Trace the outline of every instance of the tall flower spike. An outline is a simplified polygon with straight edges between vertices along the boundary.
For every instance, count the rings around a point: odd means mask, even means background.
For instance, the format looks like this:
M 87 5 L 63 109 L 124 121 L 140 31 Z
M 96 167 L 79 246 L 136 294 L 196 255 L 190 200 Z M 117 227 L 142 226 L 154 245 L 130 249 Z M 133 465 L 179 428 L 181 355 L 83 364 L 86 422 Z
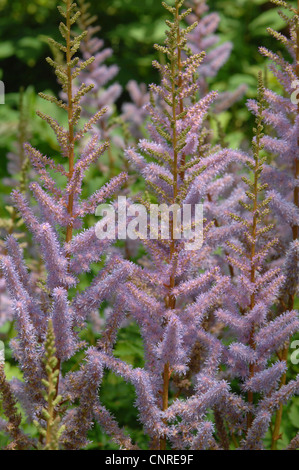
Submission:
M 24 151 L 24 143 L 28 135 L 28 120 L 26 114 L 24 99 L 24 91 L 22 87 L 20 91 L 18 133 L 16 137 L 16 142 L 14 142 L 14 151 L 7 154 L 7 170 L 10 176 L 3 179 L 4 185 L 19 188 L 21 192 L 26 192 L 28 188 L 29 170 L 29 162 Z M 24 239 L 25 235 L 23 231 L 23 222 L 15 208 L 8 204 L 5 208 L 9 217 L 0 217 L 0 230 L 1 238 L 14 234 L 17 239 L 22 240 L 23 246 L 27 245 Z M 0 272 L 0 325 L 2 325 L 7 321 L 12 321 L 13 315 L 11 301 L 7 295 L 5 281 Z M 0 240 L 0 258 L 6 252 L 3 240 Z M 7 202 L 11 205 L 11 200 Z
M 266 108 L 265 91 L 261 74 L 259 75 L 258 98 L 256 112 L 256 125 L 254 131 L 255 136 L 252 142 L 254 163 L 248 161 L 248 166 L 251 171 L 250 177 L 244 177 L 243 179 L 248 188 L 246 192 L 246 200 L 239 201 L 244 210 L 241 216 L 232 214 L 232 219 L 241 223 L 243 228 L 235 242 L 227 242 L 230 253 L 229 257 L 231 262 L 237 269 L 239 273 L 231 290 L 229 302 L 231 311 L 224 314 L 219 310 L 219 319 L 231 326 L 237 336 L 237 340 L 230 345 L 227 351 L 227 360 L 232 376 L 238 376 L 247 395 L 249 407 L 245 437 L 242 449 L 259 449 L 263 448 L 262 440 L 269 427 L 272 415 L 278 405 L 270 407 L 266 404 L 275 397 L 282 377 L 287 367 L 284 362 L 271 365 L 273 354 L 298 330 L 299 324 L 297 312 L 290 312 L 284 316 L 279 316 L 271 321 L 272 313 L 270 309 L 273 303 L 278 300 L 279 290 L 285 281 L 279 269 L 270 268 L 265 265 L 265 259 L 271 251 L 277 240 L 271 238 L 272 224 L 268 222 L 269 216 L 271 199 L 264 194 L 268 184 L 262 184 L 263 173 L 266 156 L 262 154 L 263 146 L 263 121 Z M 287 386 L 283 386 L 280 390 L 282 395 Z M 260 399 L 254 397 L 256 393 L 261 394 Z
M 270 60 L 270 69 L 281 86 L 283 92 L 281 96 L 269 89 L 265 90 L 265 96 L 268 106 L 264 111 L 263 116 L 269 130 L 273 130 L 272 135 L 265 135 L 262 140 L 266 149 L 274 156 L 264 175 L 264 180 L 269 186 L 269 194 L 272 198 L 274 209 L 280 220 L 279 226 L 280 254 L 279 259 L 274 262 L 281 265 L 286 276 L 286 279 L 281 291 L 279 311 L 283 313 L 289 310 L 293 310 L 295 298 L 294 293 L 294 274 L 290 270 L 290 256 L 296 256 L 296 245 L 299 235 L 299 133 L 298 129 L 299 119 L 299 108 L 297 94 L 299 75 L 299 1 L 295 9 L 293 4 L 280 0 L 272 0 L 273 4 L 288 10 L 288 16 L 280 10 L 279 15 L 285 21 L 290 33 L 288 37 L 268 27 L 269 34 L 280 42 L 288 54 L 288 59 L 284 58 L 283 54 L 272 52 L 263 47 L 259 48 L 261 53 Z M 277 413 L 272 442 L 272 449 L 276 450 L 280 432 L 280 425 L 283 411 L 282 403 Z M 288 351 L 288 344 L 279 353 L 280 357 L 287 361 Z M 256 113 L 257 105 L 252 100 L 248 105 Z M 282 378 L 282 386 L 286 381 L 285 373 Z M 292 266 L 296 265 L 295 259 Z
M 167 444 L 177 447 L 179 433 L 185 433 L 180 448 L 189 448 L 209 410 L 221 400 L 217 379 L 222 349 L 218 339 L 213 340 L 203 325 L 203 321 L 219 304 L 228 281 L 219 271 L 206 274 L 206 278 L 197 280 L 198 270 L 201 265 L 202 251 L 198 248 L 190 251 L 186 249 L 189 238 L 176 236 L 174 222 L 177 214 L 175 209 L 166 225 L 170 239 L 162 235 L 159 227 L 152 238 L 143 237 L 142 242 L 153 260 L 148 260 L 148 268 L 136 269 L 131 275 L 130 281 L 119 287 L 120 297 L 123 301 L 123 310 L 130 315 L 139 326 L 143 341 L 146 361 L 143 369 L 133 369 L 123 362 L 114 359 L 111 349 L 105 345 L 106 333 L 98 345 L 105 348 L 105 355 L 100 355 L 106 367 L 135 385 L 140 418 L 155 446 L 165 451 Z M 191 11 L 180 12 L 184 2 L 177 0 L 174 7 L 162 3 L 174 19 L 166 22 L 167 28 L 165 46 L 154 45 L 156 49 L 167 57 L 164 65 L 154 61 L 153 65 L 161 72 L 161 85 L 150 85 L 152 100 L 146 107 L 151 119 L 148 128 L 150 139 L 139 140 L 138 149 L 129 148 L 126 154 L 149 188 L 151 200 L 164 204 L 177 204 L 181 211 L 185 202 L 199 203 L 207 193 L 209 185 L 233 159 L 240 159 L 240 153 L 226 150 L 217 152 L 216 148 L 209 156 L 201 139 L 204 118 L 217 93 L 210 93 L 197 103 L 191 100 L 199 85 L 194 82 L 194 73 L 201 64 L 204 54 L 188 55 L 186 45 L 188 35 L 197 25 L 181 28 L 182 21 Z M 184 380 L 187 373 L 192 379 L 197 370 L 190 370 L 189 366 L 199 346 L 204 350 L 202 362 L 197 367 L 202 367 L 215 381 L 215 393 L 211 400 L 199 388 L 195 393 L 194 400 L 203 401 L 202 412 L 188 422 L 188 426 L 168 425 L 169 417 L 167 413 L 173 380 Z M 179 402 L 183 413 L 188 414 L 190 408 L 183 398 Z M 119 324 L 120 316 L 116 309 L 111 319 Z M 139 198 L 140 202 L 150 209 L 149 201 Z M 192 213 L 193 229 L 196 221 Z M 148 235 L 151 228 L 145 226 Z M 210 362 L 208 354 L 213 350 Z M 145 390 L 153 390 L 150 396 Z M 183 51 L 188 57 L 183 59 Z M 182 295 L 177 294 L 182 287 Z M 220 389 L 225 386 L 221 382 Z
M 25 153 L 31 161 L 41 180 L 41 185 L 34 183 L 30 186 L 33 195 L 39 206 L 32 211 L 24 196 L 17 189 L 13 193 L 13 199 L 36 243 L 40 246 L 41 256 L 47 272 L 46 281 L 37 283 L 32 281 L 22 260 L 21 252 L 14 239 L 8 237 L 7 246 L 8 255 L 2 259 L 7 284 L 12 298 L 18 336 L 11 343 L 14 355 L 22 368 L 25 382 L 13 381 L 14 392 L 26 411 L 30 420 L 34 419 L 40 429 L 44 428 L 45 418 L 48 424 L 45 434 L 47 448 L 57 447 L 58 426 L 55 415 L 62 413 L 58 393 L 65 378 L 61 373 L 61 364 L 86 344 L 79 340 L 79 327 L 84 326 L 84 321 L 92 311 L 88 302 L 90 291 L 95 292 L 94 310 L 98 308 L 106 296 L 111 293 L 111 287 L 117 280 L 121 282 L 131 271 L 130 263 L 119 266 L 121 262 L 116 256 L 99 270 L 97 281 L 75 295 L 70 290 L 80 282 L 76 276 L 89 270 L 91 262 L 100 260 L 108 244 L 96 239 L 95 228 L 80 232 L 83 217 L 96 209 L 97 204 L 104 202 L 126 181 L 126 175 L 122 174 L 106 183 L 104 187 L 85 200 L 82 196 L 82 185 L 84 176 L 89 167 L 105 152 L 108 143 L 101 144 L 95 135 L 86 145 L 81 156 L 76 147 L 107 110 L 101 109 L 80 128 L 81 101 L 94 86 L 85 83 L 76 91 L 74 84 L 76 77 L 94 61 L 91 56 L 81 63 L 76 54 L 86 33 L 73 35 L 72 26 L 79 18 L 80 12 L 76 11 L 76 5 L 69 0 L 63 0 L 64 6 L 58 8 L 64 20 L 59 27 L 63 42 L 51 41 L 52 45 L 64 54 L 65 60 L 61 63 L 48 58 L 48 62 L 53 68 L 62 86 L 66 102 L 45 94 L 40 95 L 67 113 L 67 128 L 63 127 L 50 116 L 38 113 L 50 126 L 56 135 L 65 164 L 58 163 L 27 144 L 25 146 Z M 44 389 L 41 381 L 46 379 L 42 358 L 45 350 L 47 355 L 46 371 L 48 375 L 47 385 L 49 392 L 47 396 L 48 408 L 44 406 Z M 92 240 L 93 248 L 91 255 L 83 261 L 82 257 L 89 251 Z M 55 359 L 54 355 L 52 327 L 55 334 Z M 60 176 L 60 187 L 54 177 L 57 172 Z M 84 304 L 81 311 L 76 308 L 79 301 Z M 101 286 L 100 292 L 95 288 Z

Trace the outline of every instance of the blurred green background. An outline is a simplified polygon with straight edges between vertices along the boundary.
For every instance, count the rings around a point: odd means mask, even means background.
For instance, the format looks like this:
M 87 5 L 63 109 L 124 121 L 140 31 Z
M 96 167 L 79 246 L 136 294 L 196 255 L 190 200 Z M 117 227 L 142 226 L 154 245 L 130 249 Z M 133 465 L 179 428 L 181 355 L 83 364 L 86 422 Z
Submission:
M 25 105 L 28 109 L 28 119 L 34 145 L 45 147 L 54 145 L 51 135 L 34 115 L 35 108 L 40 106 L 39 100 L 36 96 L 38 92 L 48 90 L 58 93 L 59 89 L 56 79 L 45 59 L 51 52 L 46 40 L 49 36 L 59 39 L 58 25 L 60 20 L 56 0 L 0 0 L 0 79 L 4 81 L 6 88 L 6 105 L 0 107 L 0 177 L 6 175 L 6 155 L 16 138 L 18 114 L 18 95 L 20 87 L 24 87 L 26 92 Z M 248 112 L 244 106 L 246 99 L 255 95 L 257 71 L 264 66 L 264 60 L 258 51 L 258 45 L 277 48 L 277 44 L 273 45 L 273 40 L 265 30 L 268 25 L 280 30 L 283 25 L 276 8 L 267 0 L 209 0 L 210 11 L 217 11 L 222 18 L 218 30 L 221 42 L 229 40 L 233 42 L 234 46 L 231 57 L 211 84 L 212 87 L 221 91 L 236 89 L 242 82 L 248 85 L 246 96 L 238 103 L 221 119 L 227 133 L 235 136 L 229 140 L 235 147 L 244 144 L 244 136 L 251 136 L 251 123 Z M 114 53 L 107 63 L 117 63 L 120 69 L 117 80 L 124 87 L 131 78 L 147 84 L 160 79 L 150 64 L 157 54 L 153 47 L 153 42 L 163 43 L 166 13 L 158 0 L 90 0 L 92 13 L 98 15 L 98 22 L 101 27 L 100 35 L 104 40 L 106 46 L 112 47 Z M 121 103 L 129 99 L 125 89 L 117 104 L 120 110 Z

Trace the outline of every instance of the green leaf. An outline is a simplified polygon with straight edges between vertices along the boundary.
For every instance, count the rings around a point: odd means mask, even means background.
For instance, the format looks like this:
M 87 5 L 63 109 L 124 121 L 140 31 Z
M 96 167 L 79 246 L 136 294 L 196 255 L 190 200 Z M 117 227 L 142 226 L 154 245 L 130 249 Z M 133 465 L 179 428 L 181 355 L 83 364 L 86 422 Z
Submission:
M 0 43 L 0 59 L 2 60 L 12 56 L 15 54 L 15 49 L 13 43 L 10 41 L 4 41 Z
M 35 65 L 37 61 L 40 56 L 42 48 L 43 48 L 43 44 L 34 37 L 22 37 L 18 42 L 18 46 L 16 50 L 16 56 L 21 60 L 31 67 Z

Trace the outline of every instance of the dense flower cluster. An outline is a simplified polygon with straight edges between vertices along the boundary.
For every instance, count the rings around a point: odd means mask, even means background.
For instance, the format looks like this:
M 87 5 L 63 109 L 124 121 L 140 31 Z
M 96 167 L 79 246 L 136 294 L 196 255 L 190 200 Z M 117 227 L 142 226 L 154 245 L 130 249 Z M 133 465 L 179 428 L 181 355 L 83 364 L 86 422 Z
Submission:
M 207 11 L 206 1 L 189 2 L 191 9 L 184 9 L 184 0 L 162 3 L 168 15 L 165 45 L 154 45 L 162 60 L 153 62 L 161 77 L 160 84 L 150 84 L 149 91 L 132 80 L 126 85 L 133 102 L 123 104 L 121 118 L 110 121 L 122 88 L 115 82 L 104 88 L 117 74 L 117 67 L 103 64 L 111 53 L 95 35 L 98 30 L 83 0 L 79 0 L 79 8 L 69 0 L 62 0 L 60 31 L 63 43 L 51 40 L 52 47 L 65 57 L 62 61 L 48 58 L 62 87 L 61 100 L 46 94 L 40 95 L 63 110 L 68 118 L 66 127 L 42 112 L 37 113 L 54 131 L 60 150 L 60 158 L 49 158 L 28 143 L 22 145 L 22 158 L 28 159 L 37 176 L 28 186 L 30 196 L 20 187 L 11 193 L 16 213 L 21 216 L 39 251 L 41 269 L 28 266 L 25 247 L 18 242 L 13 230 L 7 232 L 1 255 L 4 288 L 8 290 L 16 334 L 9 346 L 22 372 L 22 379 L 6 380 L 4 366 L 0 363 L 0 392 L 5 419 L 0 419 L 0 430 L 11 438 L 9 449 L 77 450 L 89 444 L 89 432 L 95 423 L 120 449 L 137 450 L 141 444 L 121 426 L 100 397 L 107 371 L 129 383 L 135 389 L 138 418 L 151 450 L 264 449 L 265 435 L 270 433 L 272 450 L 278 446 L 283 405 L 299 392 L 299 376 L 287 377 L 289 342 L 299 328 L 295 299 L 298 292 L 299 226 L 299 107 L 293 101 L 294 81 L 299 80 L 299 12 L 281 0 L 273 2 L 289 9 L 291 17 L 280 14 L 290 25 L 290 39 L 272 30 L 272 34 L 286 46 L 294 61 L 291 65 L 280 55 L 262 48 L 261 52 L 271 60 L 271 70 L 284 88 L 284 97 L 265 88 L 260 73 L 257 100 L 248 102 L 256 117 L 251 153 L 231 149 L 215 142 L 206 114 L 226 109 L 246 91 L 244 86 L 232 94 L 210 91 L 208 79 L 214 77 L 230 55 L 231 43 L 217 44 L 218 14 L 202 15 Z M 127 172 L 121 172 L 88 197 L 84 185 L 84 178 L 88 171 L 109 148 L 111 141 L 123 151 L 124 167 L 147 186 L 144 194 L 132 192 L 126 202 L 132 216 L 127 220 L 143 255 L 131 262 L 127 243 L 116 245 L 110 237 L 100 239 L 90 220 L 100 204 L 110 203 L 109 207 L 117 210 L 116 194 L 131 192 Z M 119 332 L 130 324 L 138 325 L 144 351 L 143 363 L 136 366 L 115 354 Z M 167 223 L 168 237 L 164 237 L 160 225 L 153 231 L 149 215 L 144 227 L 133 217 L 143 205 L 150 213 L 152 204 L 171 207 Z M 190 229 L 192 238 L 176 226 L 186 204 L 195 207 L 202 203 L 204 218 L 199 219 L 197 210 L 191 212 Z M 18 403 L 37 431 L 31 435 L 24 433 Z M 100 332 L 97 342 L 89 342 L 83 334 L 90 327 Z M 298 434 L 288 444 L 288 449 L 298 449 Z M 83 33 L 75 34 L 73 27 L 77 22 Z M 116 224 L 117 234 L 126 227 Z M 201 226 L 200 240 L 195 235 Z

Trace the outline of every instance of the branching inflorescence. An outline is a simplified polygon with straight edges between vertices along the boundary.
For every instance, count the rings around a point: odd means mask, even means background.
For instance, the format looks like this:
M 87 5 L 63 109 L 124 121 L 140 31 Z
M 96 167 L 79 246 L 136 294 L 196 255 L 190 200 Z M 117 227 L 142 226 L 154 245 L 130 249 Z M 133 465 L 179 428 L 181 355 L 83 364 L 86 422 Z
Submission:
M 274 62 L 273 72 L 284 87 L 287 97 L 282 97 L 265 88 L 260 74 L 258 81 L 258 100 L 248 102 L 256 117 L 251 155 L 214 144 L 206 116 L 214 102 L 219 111 L 225 109 L 239 93 L 218 97 L 216 92 L 207 90 L 207 78 L 213 77 L 229 56 L 232 45 L 225 43 L 210 51 L 217 42 L 214 34 L 219 18 L 214 14 L 201 18 L 207 7 L 204 1 L 195 2 L 195 12 L 184 10 L 184 0 L 162 4 L 170 16 L 164 45 L 154 45 L 163 59 L 152 63 L 161 75 L 161 84 L 151 84 L 149 93 L 132 80 L 128 87 L 134 103 L 124 105 L 122 117 L 113 120 L 113 127 L 120 125 L 126 134 L 119 147 L 139 139 L 137 147 L 126 148 L 125 157 L 147 189 L 144 195 L 138 194 L 126 201 L 129 217 L 124 226 L 119 221 L 114 228 L 115 237 L 128 228 L 133 240 L 140 239 L 144 255 L 134 262 L 123 259 L 111 236 L 101 238 L 90 221 L 98 206 L 106 202 L 116 212 L 120 206 L 113 198 L 126 184 L 126 195 L 130 189 L 125 172 L 116 176 L 86 199 L 83 191 L 85 174 L 109 148 L 111 137 L 108 118 L 121 89 L 118 84 L 102 89 L 116 74 L 118 68 L 102 65 L 111 53 L 94 34 L 98 32 L 83 0 L 79 2 L 79 10 L 71 0 L 63 0 L 64 7 L 58 7 L 63 19 L 59 27 L 63 43 L 50 40 L 52 47 L 65 57 L 62 62 L 48 58 L 62 87 L 61 99 L 41 93 L 41 97 L 65 111 L 66 128 L 49 115 L 37 113 L 54 130 L 60 149 L 60 157 L 54 159 L 46 156 L 26 142 L 23 157 L 29 159 L 39 178 L 28 186 L 36 203 L 31 204 L 21 190 L 15 189 L 12 194 L 14 203 L 39 249 L 45 275 L 38 279 L 31 273 L 20 245 L 11 232 L 6 238 L 2 268 L 11 299 L 17 336 L 9 343 L 24 379 L 7 381 L 4 366 L 0 363 L 0 393 L 2 401 L 0 428 L 11 440 L 9 449 L 79 450 L 88 446 L 89 433 L 95 421 L 117 447 L 124 450 L 137 450 L 147 444 L 151 450 L 263 449 L 266 432 L 272 432 L 272 448 L 276 449 L 279 438 L 283 407 L 299 390 L 299 379 L 286 380 L 288 344 L 299 328 L 295 299 L 298 287 L 298 104 L 292 102 L 293 81 L 298 80 L 299 12 L 292 7 L 290 40 L 272 30 L 273 35 L 286 45 L 295 62 L 288 64 L 281 56 L 261 49 Z M 135 403 L 144 438 L 142 443 L 120 425 L 102 397 L 106 371 L 134 386 Z M 118 334 L 129 325 L 139 330 L 144 350 L 143 363 L 137 367 L 117 355 Z M 89 318 L 100 315 L 99 309 L 104 302 L 109 311 L 99 338 L 88 343 L 84 335 Z M 27 436 L 23 431 L 19 403 L 36 432 Z M 277 209 L 284 222 L 285 234 L 279 231 L 271 208 Z M 231 172 L 234 161 L 246 167 L 242 179 Z M 277 136 L 264 135 L 264 124 L 275 129 Z M 146 138 L 141 134 L 146 114 L 149 118 Z M 288 444 L 288 449 L 298 449 L 298 435 Z M 73 30 L 77 22 L 83 33 L 76 35 Z M 278 154 L 278 159 L 269 158 L 265 150 Z M 280 6 L 287 6 L 282 0 L 274 0 Z M 84 60 L 76 55 L 80 49 Z M 283 256 L 276 248 L 283 247 Z
M 299 230 L 299 145 L 298 133 L 299 113 L 297 94 L 299 75 L 299 2 L 296 9 L 286 2 L 278 0 L 272 1 L 277 5 L 289 10 L 289 16 L 279 11 L 280 16 L 288 24 L 291 36 L 287 37 L 269 27 L 268 32 L 276 39 L 282 43 L 291 57 L 291 62 L 286 61 L 280 53 L 274 53 L 263 47 L 259 51 L 271 61 L 270 69 L 282 87 L 284 96 L 278 94 L 269 89 L 265 90 L 265 96 L 268 106 L 263 112 L 263 119 L 268 126 L 274 130 L 273 135 L 266 135 L 262 137 L 262 142 L 266 149 L 276 156 L 272 163 L 265 166 L 264 175 L 264 181 L 269 184 L 268 195 L 271 200 L 271 204 L 278 218 L 280 227 L 279 238 L 280 247 L 274 257 L 275 263 L 281 266 L 285 279 L 279 297 L 280 302 L 279 310 L 283 317 L 286 313 L 294 309 L 295 296 L 298 290 Z M 280 433 L 280 426 L 283 408 L 281 403 L 277 413 L 272 442 L 272 449 L 276 449 Z M 287 361 L 289 347 L 287 341 L 278 352 L 279 357 L 285 362 Z M 255 102 L 250 102 L 250 106 L 256 113 L 256 106 Z M 281 381 L 283 387 L 286 382 L 286 374 L 284 374 Z
M 9 255 L 3 258 L 2 263 L 7 285 L 13 301 L 15 321 L 18 334 L 12 343 L 13 352 L 23 371 L 24 382 L 14 382 L 13 390 L 30 417 L 43 426 L 45 403 L 41 381 L 47 377 L 43 361 L 47 329 L 50 319 L 53 324 L 57 362 L 56 398 L 63 386 L 64 379 L 60 374 L 61 364 L 72 356 L 77 350 L 83 346 L 78 334 L 91 310 L 97 308 L 105 297 L 111 292 L 111 286 L 118 280 L 122 279 L 131 270 L 130 263 L 124 263 L 115 257 L 97 275 L 90 286 L 70 297 L 70 289 L 78 284 L 78 274 L 90 271 L 90 264 L 99 260 L 104 256 L 107 243 L 96 238 L 94 227 L 86 230 L 81 230 L 83 216 L 94 212 L 97 206 L 111 196 L 126 180 L 126 174 L 120 174 L 85 200 L 81 199 L 82 181 L 89 166 L 99 158 L 108 147 L 108 142 L 100 143 L 97 136 L 93 137 L 80 156 L 76 156 L 76 146 L 92 127 L 106 112 L 106 108 L 99 110 L 80 130 L 78 126 L 81 114 L 80 102 L 85 95 L 93 89 L 93 85 L 84 83 L 74 92 L 74 81 L 85 68 L 92 63 L 93 57 L 79 63 L 76 53 L 86 32 L 74 37 L 70 29 L 80 16 L 71 0 L 64 0 L 65 8 L 58 8 L 65 21 L 60 23 L 60 30 L 64 44 L 51 40 L 52 44 L 65 55 L 65 64 L 60 64 L 49 58 L 47 60 L 53 68 L 62 85 L 63 91 L 67 98 L 66 102 L 51 96 L 42 94 L 43 98 L 55 104 L 67 113 L 67 128 L 63 127 L 50 116 L 38 112 L 39 116 L 49 124 L 55 133 L 61 150 L 62 163 L 57 163 L 52 159 L 43 155 L 29 144 L 25 144 L 25 152 L 39 176 L 42 184 L 32 183 L 30 188 L 39 208 L 40 217 L 30 207 L 20 191 L 15 190 L 12 195 L 17 208 L 40 249 L 47 273 L 47 277 L 42 288 L 36 291 L 23 260 L 21 250 L 13 237 L 8 237 L 6 245 Z M 64 188 L 58 187 L 52 175 L 57 173 L 65 178 L 66 184 Z
M 164 46 L 154 46 L 166 56 L 167 62 L 163 66 L 155 60 L 154 65 L 161 73 L 161 85 L 150 85 L 151 92 L 164 102 L 162 109 L 153 101 L 147 108 L 152 120 L 148 127 L 151 140 L 140 140 L 137 150 L 127 149 L 127 158 L 143 177 L 155 201 L 172 206 L 172 216 L 169 227 L 170 239 L 164 239 L 159 231 L 151 238 L 142 240 L 151 257 L 151 266 L 140 275 L 121 286 L 119 290 L 122 297 L 122 314 L 129 312 L 139 326 L 144 344 L 146 362 L 143 369 L 132 369 L 126 364 L 113 358 L 111 347 L 101 345 L 102 350 L 98 355 L 105 366 L 135 386 L 140 419 L 151 440 L 151 447 L 163 450 L 167 448 L 168 443 L 175 448 L 192 448 L 196 449 L 217 448 L 217 444 L 213 436 L 214 428 L 212 423 L 205 419 L 209 410 L 217 405 L 223 413 L 224 402 L 231 410 L 231 424 L 238 428 L 243 418 L 244 404 L 230 392 L 228 384 L 217 376 L 222 352 L 222 344 L 205 329 L 205 321 L 219 303 L 230 280 L 216 268 L 199 275 L 199 249 L 188 251 L 186 238 L 181 239 L 176 232 L 176 221 L 184 203 L 194 204 L 200 202 L 207 192 L 211 182 L 231 161 L 239 157 L 238 152 L 222 150 L 200 157 L 202 144 L 201 134 L 206 113 L 215 96 L 213 91 L 194 104 L 190 99 L 197 92 L 198 84 L 193 82 L 193 78 L 204 57 L 202 53 L 183 58 L 188 34 L 196 27 L 196 23 L 186 28 L 181 28 L 181 23 L 191 10 L 180 12 L 184 1 L 175 1 L 175 8 L 162 3 L 174 18 L 166 23 L 169 28 Z M 188 375 L 193 381 L 189 388 L 190 398 L 184 399 L 170 397 L 172 382 L 180 382 Z M 202 349 L 203 358 L 195 373 L 189 369 L 189 363 L 198 349 Z M 115 310 L 115 323 L 119 324 L 120 311 Z M 149 210 L 149 201 L 139 199 Z M 206 234 L 213 223 L 204 225 Z M 194 226 L 200 221 L 193 217 Z M 137 234 L 141 228 L 136 226 Z
M 232 375 L 240 378 L 243 391 L 247 393 L 247 400 L 249 407 L 245 437 L 242 443 L 242 448 L 251 450 L 263 448 L 263 438 L 269 428 L 274 411 L 280 407 L 280 399 L 283 403 L 293 394 L 298 392 L 299 378 L 279 388 L 280 381 L 286 370 L 285 361 L 273 361 L 273 356 L 299 328 L 298 313 L 292 309 L 277 317 L 271 308 L 277 300 L 285 279 L 278 267 L 267 267 L 266 260 L 278 241 L 273 235 L 273 224 L 268 221 L 270 210 L 271 196 L 265 195 L 268 185 L 262 181 L 266 156 L 262 154 L 263 146 L 263 115 L 266 109 L 265 92 L 260 74 L 255 135 L 253 142 L 253 159 L 246 162 L 252 174 L 242 178 L 247 187 L 245 201 L 240 201 L 243 211 L 242 215 L 236 214 L 231 215 L 234 220 L 242 224 L 242 230 L 234 242 L 227 242 L 230 251 L 229 260 L 239 273 L 230 292 L 228 308 L 217 312 L 218 319 L 230 327 L 236 336 L 236 341 L 232 342 L 226 352 L 226 360 Z

